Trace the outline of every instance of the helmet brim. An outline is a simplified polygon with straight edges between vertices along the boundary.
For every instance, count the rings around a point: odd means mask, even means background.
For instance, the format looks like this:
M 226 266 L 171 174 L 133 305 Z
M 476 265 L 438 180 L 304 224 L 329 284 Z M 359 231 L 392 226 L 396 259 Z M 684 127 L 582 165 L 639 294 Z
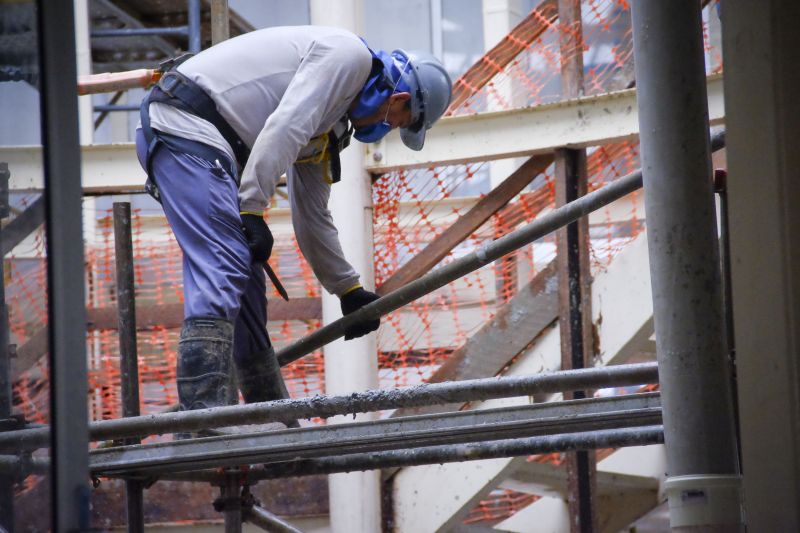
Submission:
M 426 129 L 423 127 L 415 132 L 408 128 L 401 128 L 400 131 L 401 140 L 407 147 L 415 151 L 420 151 L 423 147 L 425 139 Z

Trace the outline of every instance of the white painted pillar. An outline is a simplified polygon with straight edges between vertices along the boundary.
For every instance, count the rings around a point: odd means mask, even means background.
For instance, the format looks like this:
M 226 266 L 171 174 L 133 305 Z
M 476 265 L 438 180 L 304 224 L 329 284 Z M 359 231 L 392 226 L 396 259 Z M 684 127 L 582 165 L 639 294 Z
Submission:
M 798 137 L 800 133 L 800 100 L 796 97 L 800 72 L 794 38 L 800 19 L 800 4 L 771 0 L 756 3 L 724 2 L 722 6 L 725 73 L 724 79 L 727 143 L 732 289 L 737 364 L 745 511 L 748 531 L 800 531 L 800 341 L 800 211 L 796 208 L 800 194 Z
M 525 16 L 524 8 L 522 0 L 483 0 L 483 20 L 484 50 L 488 51 L 500 42 Z M 496 187 L 518 167 L 521 162 L 520 158 L 495 161 L 490 163 L 491 184 L 492 188 Z M 498 96 L 507 102 L 513 101 L 513 89 L 516 83 L 512 82 L 497 88 Z M 488 111 L 504 109 L 499 101 L 492 97 L 488 97 Z
M 75 0 L 74 4 L 77 65 L 77 76 L 92 74 L 92 67 L 90 37 L 90 26 L 88 0 Z M 79 96 L 79 137 L 81 145 L 93 144 L 93 107 L 91 95 Z
M 500 42 L 526 15 L 522 0 L 482 0 L 483 20 L 484 50 L 488 51 Z M 520 158 L 513 158 L 489 162 L 490 183 L 492 190 L 500 184 L 518 168 L 524 160 Z M 498 96 L 507 102 L 513 102 L 514 95 L 513 90 L 519 83 L 510 79 L 510 82 L 497 88 Z M 500 110 L 504 109 L 499 100 L 489 96 L 488 101 L 488 111 Z M 520 272 L 518 278 L 523 286 L 528 276 Z M 518 268 L 528 266 L 524 260 L 518 263 Z M 499 279 L 495 285 L 496 289 L 500 289 Z
M 350 147 L 341 153 L 342 180 L 333 186 L 329 204 L 346 258 L 361 275 L 361 283 L 366 289 L 374 290 L 374 265 L 372 231 L 372 194 L 371 181 L 362 164 L 364 149 L 362 144 L 353 140 Z M 380 471 L 374 471 L 329 475 L 330 524 L 332 533 L 371 533 L 381 530 L 380 501 Z M 378 375 L 376 335 L 374 333 L 348 342 L 340 339 L 324 347 L 326 389 L 327 394 L 344 394 L 378 387 Z M 342 0 L 338 2 L 310 0 L 311 24 L 337 26 L 358 33 L 363 23 L 363 5 L 361 0 Z M 324 293 L 322 299 L 323 323 L 327 324 L 341 317 L 340 303 L 337 297 Z M 328 424 L 352 421 L 352 416 L 329 419 Z M 375 419 L 375 414 L 359 414 L 355 420 L 363 421 Z

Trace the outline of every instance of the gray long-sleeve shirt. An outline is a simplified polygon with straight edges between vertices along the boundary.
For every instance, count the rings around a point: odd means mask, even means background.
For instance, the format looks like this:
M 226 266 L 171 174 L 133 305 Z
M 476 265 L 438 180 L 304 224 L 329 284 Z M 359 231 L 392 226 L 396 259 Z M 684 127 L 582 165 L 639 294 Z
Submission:
M 249 160 L 242 172 L 239 190 L 241 211 L 261 212 L 268 206 L 280 176 L 286 171 L 293 224 L 300 249 L 325 289 L 338 296 L 359 282 L 359 276 L 345 258 L 327 205 L 331 186 L 325 179 L 325 163 L 297 163 L 320 150 L 320 143 L 311 140 L 330 130 L 344 116 L 366 81 L 371 68 L 372 57 L 364 43 L 354 34 L 338 28 L 303 26 L 272 28 L 256 31 L 220 43 L 183 63 L 178 70 L 201 86 L 217 105 L 218 111 L 251 149 Z M 155 103 L 151 105 L 151 124 L 155 129 L 215 146 L 236 161 L 231 148 L 214 126 L 202 119 L 167 105 Z

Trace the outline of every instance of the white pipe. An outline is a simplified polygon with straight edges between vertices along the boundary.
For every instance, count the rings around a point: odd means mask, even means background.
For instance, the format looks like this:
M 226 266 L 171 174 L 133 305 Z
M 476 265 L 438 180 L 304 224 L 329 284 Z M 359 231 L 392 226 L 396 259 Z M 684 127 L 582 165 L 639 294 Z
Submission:
M 372 191 L 370 178 L 363 168 L 363 145 L 353 139 L 350 147 L 340 154 L 342 173 L 342 180 L 333 186 L 329 204 L 346 258 L 361 276 L 361 284 L 368 289 L 374 289 L 374 264 L 372 230 Z M 380 471 L 372 471 L 329 475 L 330 528 L 333 533 L 367 533 L 381 530 L 380 499 Z M 324 347 L 326 394 L 341 394 L 378 388 L 377 348 L 375 333 L 349 341 L 339 339 Z M 310 0 L 311 23 L 339 27 L 358 33 L 363 26 L 363 2 L 359 0 L 344 0 L 337 2 L 322 0 Z M 337 297 L 324 293 L 322 297 L 323 324 L 328 324 L 341 317 L 340 303 Z M 356 420 L 365 421 L 377 418 L 373 412 L 357 415 Z M 328 423 L 352 421 L 352 417 L 334 417 Z
M 92 67 L 90 37 L 90 26 L 88 0 L 75 0 L 74 4 L 77 65 L 77 73 L 79 77 L 92 74 Z M 91 95 L 79 96 L 79 140 L 81 145 L 88 145 L 93 143 L 93 104 Z

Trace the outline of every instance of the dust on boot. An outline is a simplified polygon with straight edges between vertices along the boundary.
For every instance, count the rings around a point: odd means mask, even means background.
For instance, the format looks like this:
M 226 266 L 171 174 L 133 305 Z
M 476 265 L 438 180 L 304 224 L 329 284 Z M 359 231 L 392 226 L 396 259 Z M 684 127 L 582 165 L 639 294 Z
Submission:
M 245 360 L 237 360 L 236 364 L 239 388 L 246 403 L 253 403 L 290 398 L 273 346 L 269 345 L 266 349 L 249 354 Z M 299 427 L 299 423 L 295 420 L 285 424 L 289 427 Z

